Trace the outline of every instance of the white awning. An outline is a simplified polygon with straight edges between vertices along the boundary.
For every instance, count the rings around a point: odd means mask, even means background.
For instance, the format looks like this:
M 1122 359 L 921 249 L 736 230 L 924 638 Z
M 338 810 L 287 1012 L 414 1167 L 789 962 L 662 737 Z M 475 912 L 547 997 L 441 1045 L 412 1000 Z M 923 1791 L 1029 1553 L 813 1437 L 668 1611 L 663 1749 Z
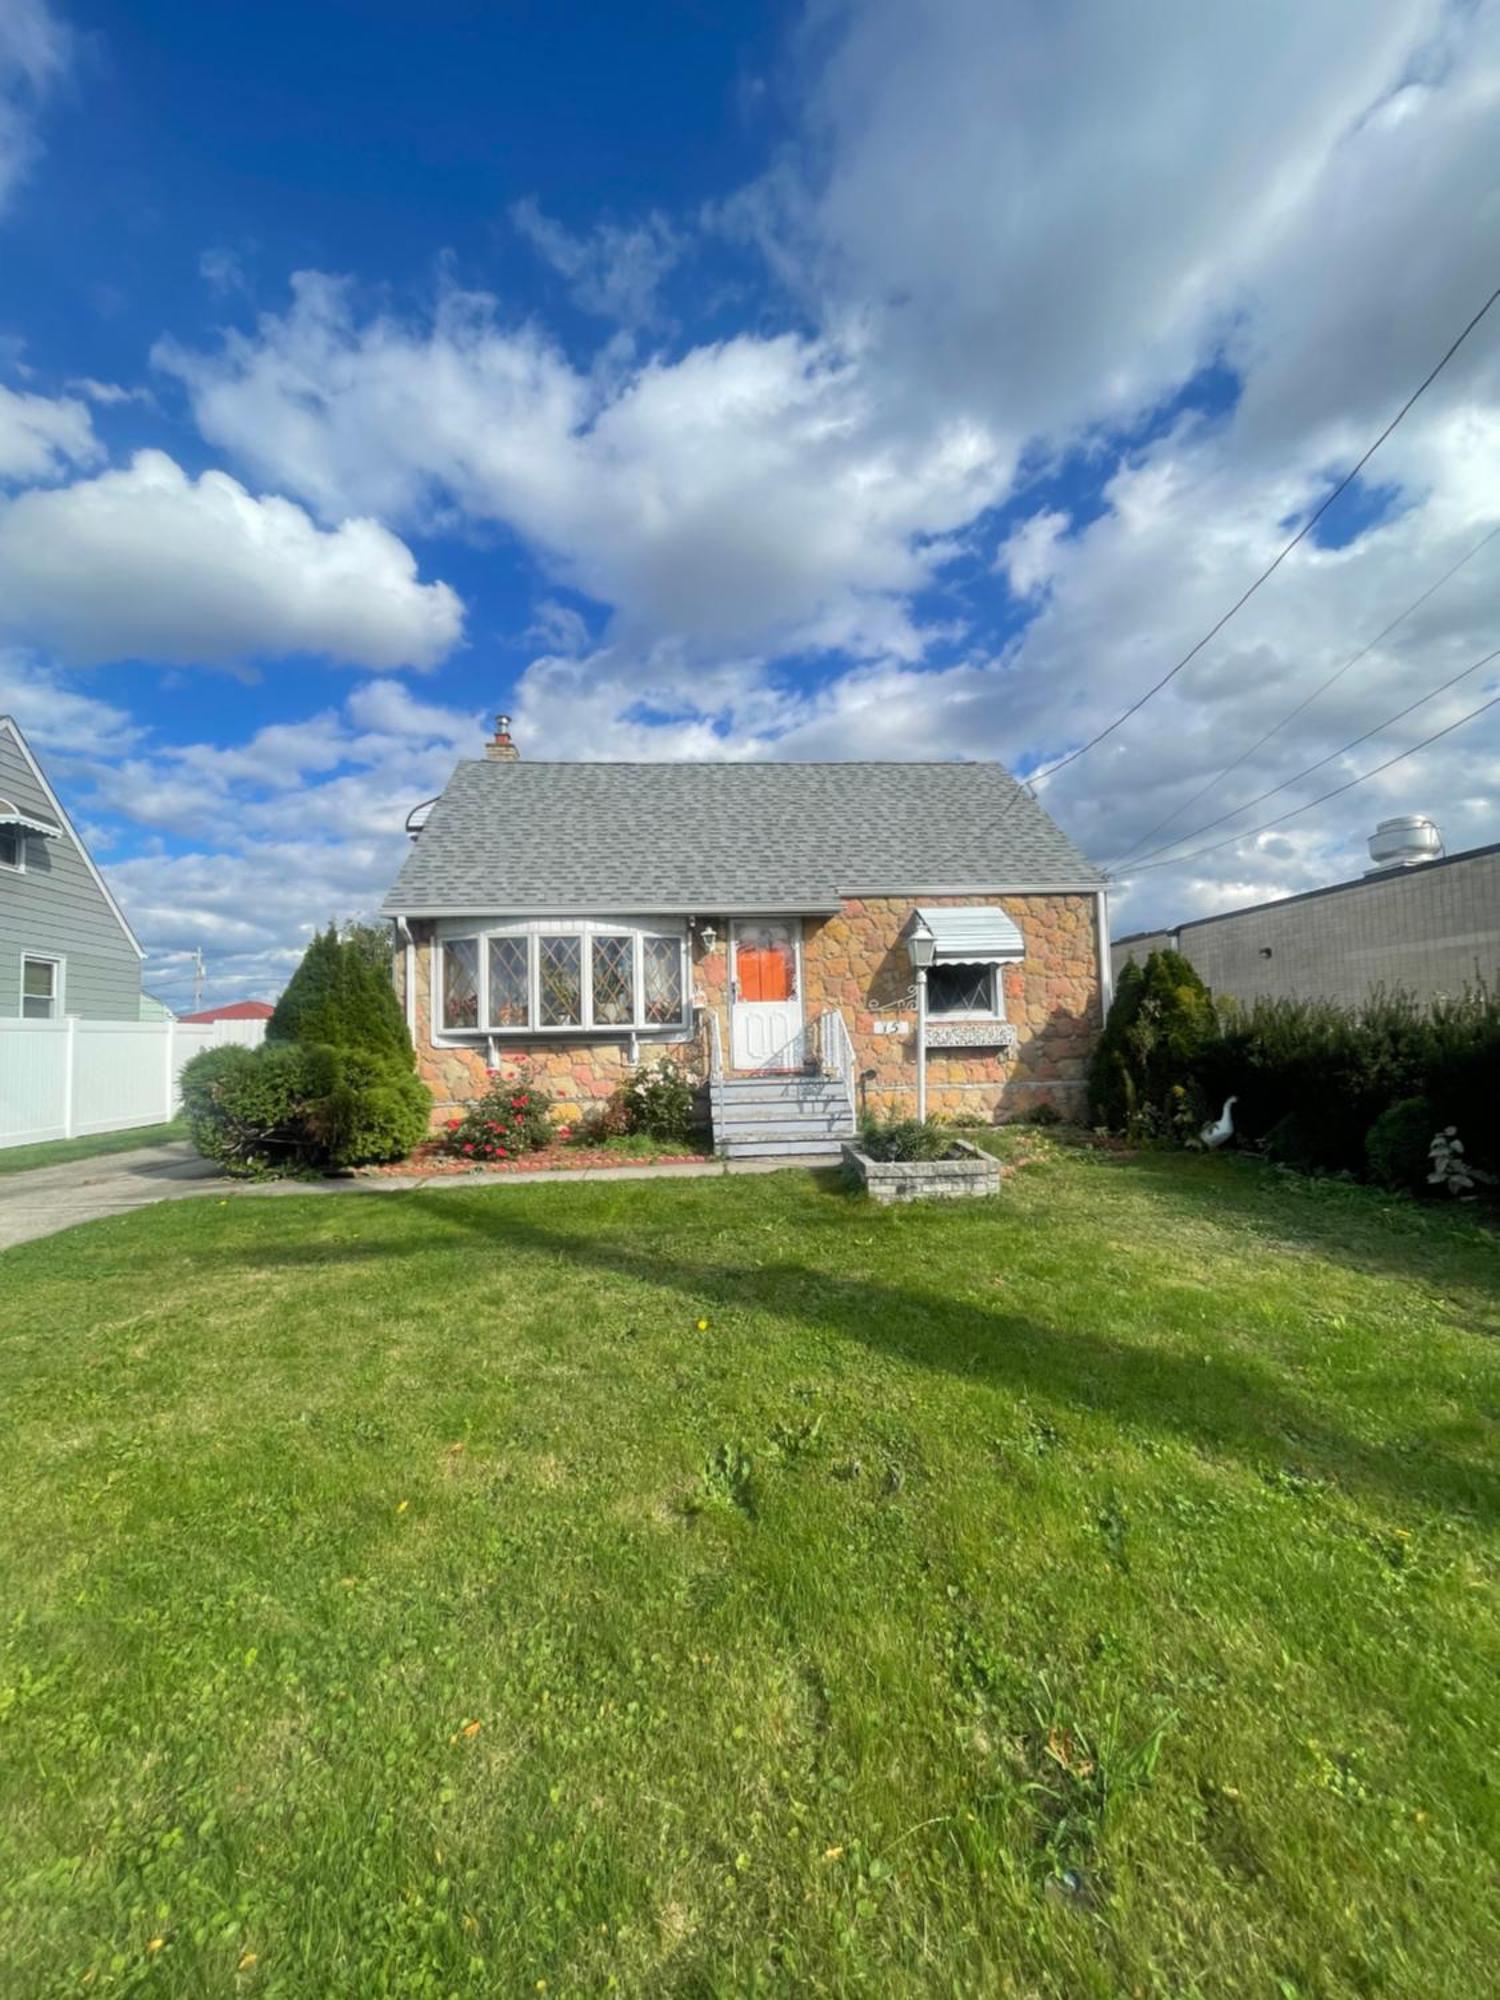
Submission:
M 0 828 L 11 827 L 45 838 L 61 838 L 61 826 L 24 811 L 7 798 L 0 797 Z
M 917 909 L 916 916 L 935 939 L 934 963 L 987 963 L 1026 956 L 1024 941 L 1018 926 L 1002 909 L 992 906 L 971 906 Z

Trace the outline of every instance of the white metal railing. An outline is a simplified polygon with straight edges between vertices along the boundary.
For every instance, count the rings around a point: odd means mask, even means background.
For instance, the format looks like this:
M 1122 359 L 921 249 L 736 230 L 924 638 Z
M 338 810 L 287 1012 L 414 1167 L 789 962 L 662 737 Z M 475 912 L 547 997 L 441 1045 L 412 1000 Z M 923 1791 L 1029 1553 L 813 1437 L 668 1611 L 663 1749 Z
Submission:
M 722 1083 L 724 1076 L 724 1057 L 722 1031 L 717 1013 L 712 1007 L 701 1009 L 703 1021 L 706 1025 L 706 1068 L 711 1089 Z
M 842 1013 L 837 1009 L 828 1009 L 813 1021 L 808 1031 L 808 1048 L 822 1075 L 842 1082 L 851 1120 L 857 1121 L 856 1104 L 857 1079 L 853 1043 Z

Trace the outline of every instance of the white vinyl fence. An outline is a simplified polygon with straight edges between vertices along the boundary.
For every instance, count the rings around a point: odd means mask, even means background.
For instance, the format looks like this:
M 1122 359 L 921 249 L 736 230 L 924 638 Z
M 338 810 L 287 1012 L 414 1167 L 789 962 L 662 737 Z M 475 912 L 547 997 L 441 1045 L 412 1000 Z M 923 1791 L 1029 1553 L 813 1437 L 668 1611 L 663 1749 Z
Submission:
M 157 1124 L 173 1119 L 180 1107 L 180 1078 L 183 1065 L 200 1050 L 232 1042 L 255 1046 L 264 1039 L 264 1021 L 227 1021 L 208 1024 L 98 1021 L 69 1018 L 59 1022 L 0 1020 L 0 1148 Z

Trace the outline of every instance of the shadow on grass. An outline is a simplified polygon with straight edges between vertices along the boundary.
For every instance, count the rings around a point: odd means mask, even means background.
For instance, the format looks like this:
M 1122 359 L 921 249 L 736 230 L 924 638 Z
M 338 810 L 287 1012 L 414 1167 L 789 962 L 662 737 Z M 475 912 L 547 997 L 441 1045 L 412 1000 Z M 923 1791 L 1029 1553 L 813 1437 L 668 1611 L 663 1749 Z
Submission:
M 251 1268 L 320 1267 L 427 1251 L 446 1238 L 476 1238 L 502 1255 L 528 1255 L 676 1291 L 697 1311 L 761 1311 L 880 1350 L 906 1362 L 997 1385 L 1020 1395 L 1058 1400 L 1149 1432 L 1171 1433 L 1204 1452 L 1233 1455 L 1261 1470 L 1286 1469 L 1490 1519 L 1500 1512 L 1500 1479 L 1479 1464 L 1448 1456 L 1431 1437 L 1386 1446 L 1352 1436 L 1328 1423 L 1314 1400 L 1291 1393 L 1273 1374 L 1225 1354 L 1190 1354 L 1055 1324 L 905 1284 L 839 1275 L 793 1259 L 747 1266 L 671 1254 L 658 1235 L 643 1244 L 620 1239 L 611 1223 L 589 1233 L 541 1224 L 517 1213 L 506 1199 L 479 1205 L 418 1192 L 399 1197 L 408 1213 L 416 1208 L 430 1234 L 421 1245 L 385 1241 L 270 1248 L 242 1259 Z

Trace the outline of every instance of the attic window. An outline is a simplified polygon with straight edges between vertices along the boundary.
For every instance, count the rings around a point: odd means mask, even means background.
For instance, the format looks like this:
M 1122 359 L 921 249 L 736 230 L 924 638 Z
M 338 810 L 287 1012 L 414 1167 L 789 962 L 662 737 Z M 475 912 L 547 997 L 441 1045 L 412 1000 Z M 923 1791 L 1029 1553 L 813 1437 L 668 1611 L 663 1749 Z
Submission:
M 610 919 L 541 920 L 505 924 L 443 939 L 439 955 L 436 1015 L 447 1034 L 555 1034 L 683 1028 L 685 1017 L 685 934 L 680 927 Z
M 24 841 L 20 827 L 0 823 L 0 866 L 19 871 L 24 867 Z

